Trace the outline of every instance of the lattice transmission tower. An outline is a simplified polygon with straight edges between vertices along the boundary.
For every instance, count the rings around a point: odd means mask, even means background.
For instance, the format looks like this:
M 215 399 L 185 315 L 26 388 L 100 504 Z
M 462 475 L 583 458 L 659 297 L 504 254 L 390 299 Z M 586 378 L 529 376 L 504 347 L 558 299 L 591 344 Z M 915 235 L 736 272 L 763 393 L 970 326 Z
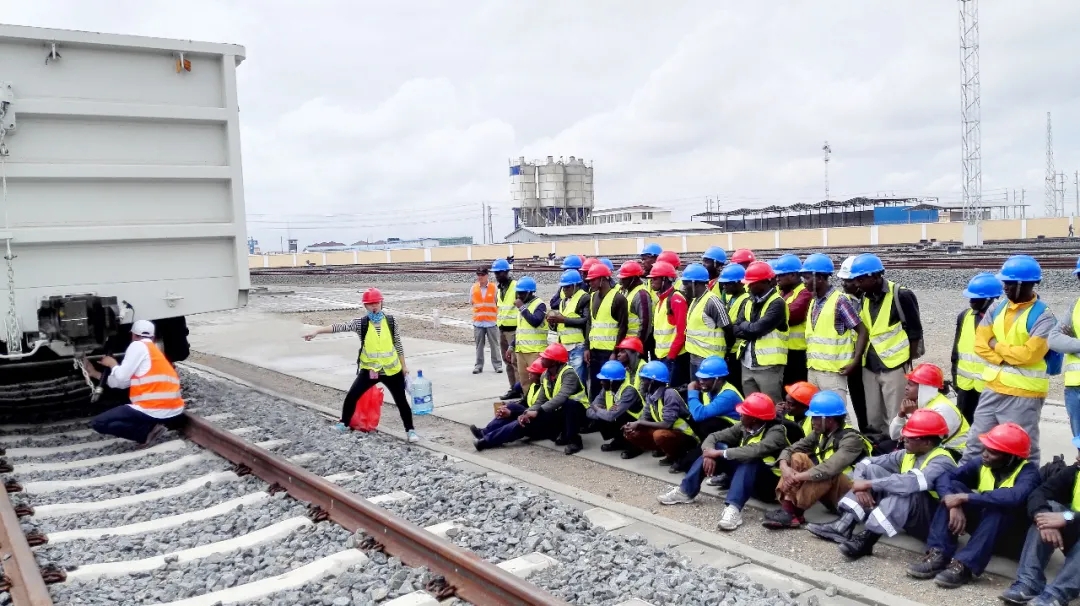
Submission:
M 1059 199 L 1057 183 L 1057 176 L 1054 157 L 1051 113 L 1047 111 L 1046 140 L 1046 164 L 1045 187 L 1045 199 L 1044 201 L 1046 213 L 1048 217 L 1054 217 L 1063 216 L 1063 204 L 1059 204 Z
M 982 186 L 981 157 L 981 108 L 979 62 L 978 0 L 959 0 L 960 32 L 962 151 L 962 172 L 964 219 L 969 223 L 978 223 L 980 219 Z

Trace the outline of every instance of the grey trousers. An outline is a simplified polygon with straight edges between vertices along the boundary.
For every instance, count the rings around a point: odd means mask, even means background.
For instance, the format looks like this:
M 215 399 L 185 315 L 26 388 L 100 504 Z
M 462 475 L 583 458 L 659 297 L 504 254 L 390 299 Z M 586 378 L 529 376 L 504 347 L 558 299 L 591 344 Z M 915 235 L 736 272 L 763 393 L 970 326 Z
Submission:
M 838 373 L 821 371 L 812 369 L 808 369 L 808 381 L 822 391 L 833 391 L 842 397 L 846 404 L 848 419 L 853 426 L 858 425 L 850 399 L 847 377 Z M 867 428 L 857 427 L 861 431 L 865 431 Z
M 1026 398 L 996 393 L 988 385 L 981 394 L 967 438 L 967 443 L 962 462 L 982 454 L 983 446 L 978 436 L 1003 423 L 1013 422 L 1019 425 L 1028 433 L 1031 443 L 1031 453 L 1029 460 L 1037 466 L 1040 460 L 1039 433 L 1039 422 L 1045 398 Z
M 906 375 L 910 370 L 910 363 L 905 363 L 898 367 L 881 373 L 876 373 L 866 369 L 862 368 L 862 377 L 865 393 L 868 428 L 861 428 L 864 433 L 868 429 L 877 433 L 887 434 L 891 420 L 896 417 L 903 399 L 907 382 Z
M 511 341 L 514 339 L 515 331 L 503 331 L 497 328 L 499 336 L 500 351 L 504 357 L 509 347 Z M 516 354 L 509 357 L 511 361 L 507 364 L 506 373 L 510 387 L 513 388 L 517 381 L 517 371 L 515 363 Z
M 925 540 L 937 503 L 926 491 L 900 495 L 873 491 L 876 508 L 867 512 L 856 500 L 853 492 L 849 491 L 839 502 L 839 508 L 851 511 L 867 529 L 877 534 L 892 537 L 902 531 Z M 889 476 L 893 473 L 864 459 L 854 470 L 854 479 L 872 480 Z
M 474 326 L 474 338 L 476 350 L 476 355 L 474 369 L 478 370 L 482 370 L 484 366 L 484 355 L 485 343 L 489 346 L 492 366 L 495 371 L 501 370 L 503 365 L 501 351 L 499 343 L 499 331 L 496 326 L 486 327 L 480 327 Z
M 766 394 L 776 402 L 781 402 L 785 399 L 783 381 L 784 366 L 768 366 L 753 368 L 748 368 L 744 365 L 742 369 L 742 388 L 744 397 L 751 393 L 760 392 Z

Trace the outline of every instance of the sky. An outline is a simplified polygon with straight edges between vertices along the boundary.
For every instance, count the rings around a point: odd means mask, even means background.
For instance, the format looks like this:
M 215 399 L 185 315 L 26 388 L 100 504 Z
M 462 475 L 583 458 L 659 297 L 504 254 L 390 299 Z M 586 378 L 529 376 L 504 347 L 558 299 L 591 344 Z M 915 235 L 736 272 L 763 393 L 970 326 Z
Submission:
M 490 203 L 496 240 L 513 231 L 508 165 L 510 158 L 582 157 L 593 162 L 596 208 L 652 203 L 674 210 L 677 221 L 704 210 L 708 197 L 727 209 L 818 201 L 824 198 L 823 142 L 831 144 L 830 199 L 880 195 L 935 197 L 948 204 L 961 202 L 959 3 L 952 0 L 708 1 L 552 0 L 530 5 L 508 0 L 421 1 L 145 0 L 0 0 L 0 20 L 14 24 L 235 43 L 246 47 L 248 57 L 238 70 L 247 229 L 269 251 L 288 235 L 307 245 L 314 241 L 466 236 L 482 239 L 481 207 Z M 1044 215 L 1047 111 L 1053 114 L 1056 169 L 1066 173 L 1066 209 L 1075 209 L 1074 171 L 1080 169 L 1080 35 L 1080 3 L 1073 0 L 982 0 L 980 4 L 983 200 L 1000 201 L 1024 189 L 1028 216 Z

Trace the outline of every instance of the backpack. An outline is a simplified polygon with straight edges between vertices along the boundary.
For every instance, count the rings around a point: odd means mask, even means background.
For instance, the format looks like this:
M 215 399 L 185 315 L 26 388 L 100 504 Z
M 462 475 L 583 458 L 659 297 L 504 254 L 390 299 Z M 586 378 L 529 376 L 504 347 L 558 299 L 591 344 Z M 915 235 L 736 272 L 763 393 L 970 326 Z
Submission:
M 1051 376 L 1061 375 L 1063 368 L 1064 354 L 1051 350 L 1043 357 L 1047 367 L 1047 374 Z M 1047 308 L 1046 304 L 1037 298 L 1027 317 L 1026 329 L 1029 334 L 1038 319 Z M 997 317 L 1007 305 L 1007 300 L 997 304 L 991 313 L 991 324 L 995 321 Z
M 1045 464 L 1039 469 L 1040 479 L 1041 482 L 1045 482 L 1047 479 L 1069 467 L 1066 463 L 1063 455 L 1055 455 L 1052 460 L 1052 461 Z
M 906 316 L 902 308 L 899 303 L 899 292 L 902 290 L 908 290 L 898 284 L 895 289 L 892 303 L 894 308 L 897 312 L 902 328 L 906 331 Z M 914 358 L 917 359 L 925 355 L 925 338 L 920 339 L 916 346 Z

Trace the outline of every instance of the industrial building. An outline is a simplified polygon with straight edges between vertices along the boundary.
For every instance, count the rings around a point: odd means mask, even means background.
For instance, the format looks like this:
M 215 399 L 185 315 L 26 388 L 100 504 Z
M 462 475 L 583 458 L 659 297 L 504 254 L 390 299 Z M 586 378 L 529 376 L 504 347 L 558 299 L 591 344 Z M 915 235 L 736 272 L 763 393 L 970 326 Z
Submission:
M 505 237 L 504 242 L 511 243 L 544 242 L 574 239 L 646 237 L 651 236 L 673 236 L 691 234 L 720 233 L 722 229 L 704 222 L 669 222 L 660 223 L 637 223 L 625 222 L 596 225 L 582 225 L 539 227 L 520 227 Z
M 588 222 L 593 225 L 599 225 L 615 223 L 667 223 L 671 222 L 672 211 L 660 207 L 643 205 L 631 206 L 594 210 Z
M 511 205 L 513 210 L 515 227 L 540 227 L 564 225 L 581 225 L 587 223 L 592 213 L 594 201 L 592 164 L 571 155 L 567 162 L 561 156 L 557 162 L 551 155 L 544 161 L 525 162 L 524 156 L 510 162 Z

